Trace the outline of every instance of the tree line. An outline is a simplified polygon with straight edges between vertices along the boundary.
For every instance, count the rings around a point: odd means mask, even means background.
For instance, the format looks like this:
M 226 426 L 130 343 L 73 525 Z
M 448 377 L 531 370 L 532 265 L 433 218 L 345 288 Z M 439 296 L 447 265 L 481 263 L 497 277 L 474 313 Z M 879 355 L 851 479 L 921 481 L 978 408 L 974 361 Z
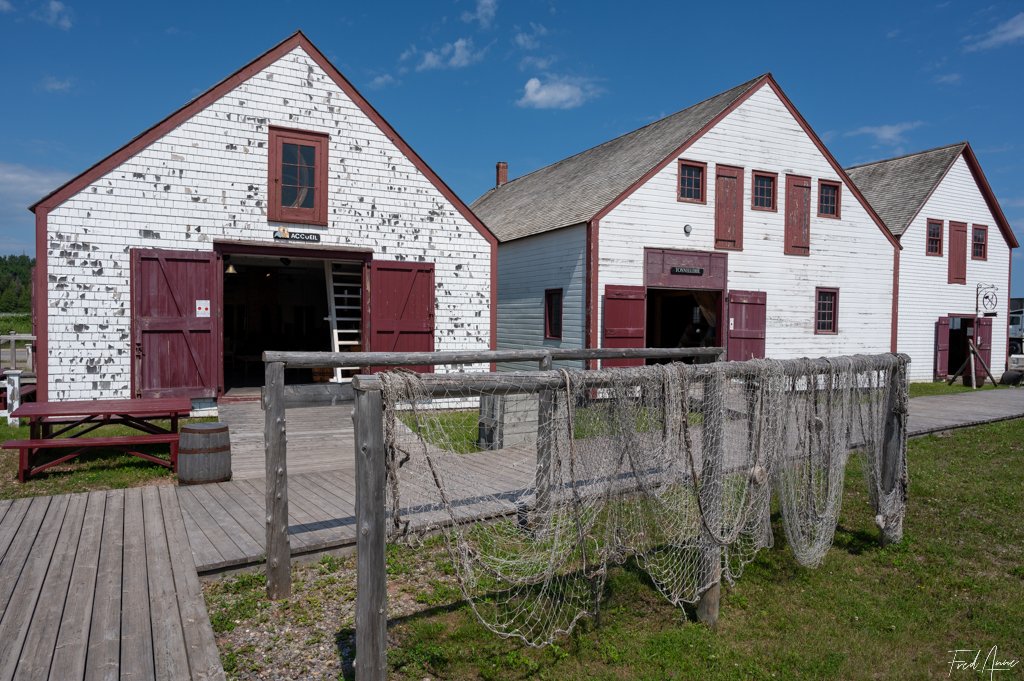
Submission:
M 31 308 L 31 271 L 35 263 L 35 259 L 25 255 L 0 256 L 0 313 L 29 313 Z

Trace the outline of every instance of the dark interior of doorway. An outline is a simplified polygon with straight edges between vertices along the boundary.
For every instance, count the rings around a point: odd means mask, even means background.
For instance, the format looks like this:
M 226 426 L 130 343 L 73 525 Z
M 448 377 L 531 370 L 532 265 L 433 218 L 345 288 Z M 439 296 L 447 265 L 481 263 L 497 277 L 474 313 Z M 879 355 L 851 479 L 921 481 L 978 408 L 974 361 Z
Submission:
M 329 323 L 326 318 L 328 307 L 323 260 L 251 255 L 225 255 L 223 322 L 225 390 L 263 386 L 264 380 L 262 352 L 266 350 L 297 351 L 326 351 L 331 349 Z M 312 369 L 288 369 L 286 376 L 287 383 L 308 383 L 312 381 Z
M 720 345 L 718 321 L 721 317 L 722 295 L 717 291 L 698 291 L 648 288 L 647 293 L 647 327 L 646 332 L 647 346 L 660 348 L 693 347 L 712 347 Z M 664 360 L 648 360 L 649 364 L 662 362 Z
M 974 339 L 974 318 L 951 316 L 950 321 L 949 342 L 947 376 L 951 376 L 958 371 L 967 359 L 969 352 L 968 341 Z

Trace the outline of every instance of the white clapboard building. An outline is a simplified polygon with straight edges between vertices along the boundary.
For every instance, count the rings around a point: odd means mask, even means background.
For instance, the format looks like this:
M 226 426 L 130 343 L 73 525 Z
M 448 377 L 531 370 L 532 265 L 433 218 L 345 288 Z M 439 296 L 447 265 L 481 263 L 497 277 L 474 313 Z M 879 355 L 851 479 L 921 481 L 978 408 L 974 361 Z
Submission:
M 889 351 L 893 343 L 893 272 L 900 245 L 770 75 L 766 74 L 630 133 L 506 183 L 506 167 L 499 163 L 497 186 L 478 199 L 472 207 L 499 239 L 498 343 L 500 348 L 726 346 L 729 360 L 757 357 L 785 358 Z
M 34 314 L 38 341 L 39 398 L 52 400 L 170 396 L 216 398 L 233 389 L 263 384 L 263 350 L 484 350 L 493 347 L 496 240 L 462 202 L 303 34 L 296 33 L 35 204 L 37 247 Z M 288 380 L 343 380 L 347 373 L 296 375 Z
M 972 340 L 997 379 L 1005 367 L 1007 355 L 1011 250 L 1019 245 L 969 143 L 962 143 L 846 169 L 849 174 L 902 245 L 898 267 L 897 349 L 912 356 L 910 371 L 912 380 L 943 379 L 955 373 L 965 363 Z

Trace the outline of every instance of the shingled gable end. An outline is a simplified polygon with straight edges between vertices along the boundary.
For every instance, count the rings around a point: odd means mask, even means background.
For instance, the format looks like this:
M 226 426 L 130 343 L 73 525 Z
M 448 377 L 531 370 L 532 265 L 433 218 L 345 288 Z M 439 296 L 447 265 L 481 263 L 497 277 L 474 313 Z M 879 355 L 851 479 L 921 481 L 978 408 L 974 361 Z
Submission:
M 657 331 L 657 298 L 692 295 L 687 311 L 700 307 L 691 292 L 703 291 L 699 298 L 715 300 L 693 320 L 712 326 L 715 342 L 730 345 L 729 324 L 736 339 L 730 357 L 764 354 L 775 357 L 887 350 L 893 345 L 893 282 L 900 247 L 880 218 L 768 73 L 649 125 L 492 189 L 471 205 L 502 242 L 499 251 L 499 347 L 531 347 L 551 343 L 529 331 L 541 323 L 543 303 L 539 290 L 564 288 L 563 345 L 608 346 L 608 341 L 635 344 L 673 344 L 666 335 L 680 330 Z M 801 263 L 786 246 L 786 187 L 789 178 L 801 178 L 804 201 L 814 201 L 815 209 L 809 217 L 809 256 Z M 832 290 L 841 289 L 842 311 L 837 333 L 815 332 L 819 287 L 824 315 Z M 601 323 L 609 302 L 623 300 L 624 286 L 631 300 L 645 301 L 649 312 L 631 312 L 621 327 Z M 706 196 L 695 202 L 678 199 L 680 167 L 691 163 L 706 184 Z M 722 270 L 717 281 L 660 277 L 653 270 L 675 260 L 698 263 L 675 271 Z M 772 211 L 751 205 L 755 174 L 759 183 L 774 181 L 777 198 Z M 816 208 L 822 184 L 842 200 L 842 212 L 823 218 Z M 725 182 L 732 177 L 732 195 L 743 197 L 716 215 L 716 183 Z M 742 238 L 730 247 L 716 237 L 721 221 L 735 220 Z M 757 328 L 750 329 L 751 343 L 739 338 L 747 317 Z M 621 328 L 630 328 L 628 341 L 616 340 Z M 614 302 L 615 315 L 631 306 Z
M 36 203 L 37 259 L 34 312 L 39 351 L 40 399 L 109 398 L 168 392 L 215 397 L 242 378 L 261 349 L 256 340 L 272 326 L 274 343 L 308 336 L 311 349 L 487 349 L 495 343 L 496 239 L 475 215 L 302 33 L 297 32 Z M 323 217 L 268 220 L 269 201 L 319 198 L 326 189 Z M 277 318 L 260 312 L 235 282 L 258 276 L 279 283 L 264 290 L 277 301 Z M 274 155 L 314 149 L 319 138 L 324 145 L 297 165 Z M 170 315 L 182 318 L 156 335 L 145 320 Z M 162 351 L 168 371 L 138 356 Z M 150 287 L 171 286 L 166 295 L 139 290 L 142 280 Z M 279 194 L 277 187 L 298 183 L 298 194 Z M 392 319 L 413 308 L 422 319 Z M 334 291 L 349 297 L 328 302 Z M 272 129 L 285 133 L 275 143 Z M 157 308 L 173 301 L 172 312 Z M 327 317 L 328 330 L 315 321 Z M 407 296 L 399 305 L 389 298 Z M 199 311 L 209 297 L 210 310 Z

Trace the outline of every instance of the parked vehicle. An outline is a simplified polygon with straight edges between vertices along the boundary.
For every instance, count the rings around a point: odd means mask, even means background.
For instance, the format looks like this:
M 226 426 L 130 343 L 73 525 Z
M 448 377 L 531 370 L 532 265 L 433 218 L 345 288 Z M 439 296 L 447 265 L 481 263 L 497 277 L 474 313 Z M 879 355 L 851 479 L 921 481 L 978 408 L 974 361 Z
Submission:
M 1010 355 L 1024 354 L 1024 309 L 1013 311 L 1010 312 L 1008 327 L 1009 339 L 1009 349 Z

